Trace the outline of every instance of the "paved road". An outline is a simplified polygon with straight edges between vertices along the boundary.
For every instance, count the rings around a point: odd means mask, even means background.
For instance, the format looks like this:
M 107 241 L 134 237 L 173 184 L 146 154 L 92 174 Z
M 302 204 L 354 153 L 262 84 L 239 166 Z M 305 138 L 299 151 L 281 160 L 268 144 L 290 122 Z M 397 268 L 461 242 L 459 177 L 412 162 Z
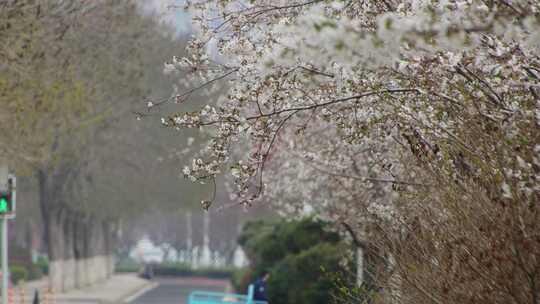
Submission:
M 228 285 L 228 280 L 220 280 L 201 278 L 157 278 L 155 280 L 159 285 L 133 300 L 130 304 L 186 304 L 189 293 L 194 290 L 200 290 L 224 292 Z

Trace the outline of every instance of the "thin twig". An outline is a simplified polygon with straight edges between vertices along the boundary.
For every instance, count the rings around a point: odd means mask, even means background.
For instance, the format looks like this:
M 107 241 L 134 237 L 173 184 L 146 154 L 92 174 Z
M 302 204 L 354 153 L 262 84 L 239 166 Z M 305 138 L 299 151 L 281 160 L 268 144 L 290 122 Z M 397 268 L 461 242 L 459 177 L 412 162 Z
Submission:
M 256 196 L 258 196 L 262 193 L 263 187 L 263 177 L 265 164 L 268 157 L 270 151 L 275 141 L 275 140 L 281 129 L 288 120 L 297 113 L 300 111 L 295 111 L 287 116 L 284 120 L 281 121 L 273 136 L 271 141 L 264 156 L 263 155 L 263 160 L 260 167 L 260 171 L 259 190 Z

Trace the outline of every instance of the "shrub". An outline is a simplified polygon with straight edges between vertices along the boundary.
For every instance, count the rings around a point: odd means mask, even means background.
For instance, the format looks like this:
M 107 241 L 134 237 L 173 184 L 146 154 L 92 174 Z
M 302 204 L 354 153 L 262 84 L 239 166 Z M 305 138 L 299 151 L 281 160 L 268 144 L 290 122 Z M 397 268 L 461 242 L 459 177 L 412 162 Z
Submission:
M 343 248 L 327 243 L 320 243 L 296 255 L 289 255 L 275 266 L 270 273 L 270 277 L 267 284 L 269 302 L 286 304 L 299 303 L 322 304 L 331 303 L 332 295 L 336 291 L 336 287 L 332 279 L 327 273 L 338 273 L 343 278 L 347 277 L 346 272 L 340 265 L 340 261 L 344 259 L 343 252 Z
M 191 266 L 185 264 L 165 263 L 163 264 L 155 265 L 153 269 L 154 275 L 159 276 L 202 276 L 212 278 L 228 278 L 232 277 L 233 269 L 231 268 L 206 268 L 192 269 Z
M 24 267 L 15 265 L 10 267 L 11 280 L 14 285 L 16 285 L 22 280 L 27 280 L 28 276 L 28 272 Z
M 240 269 L 235 269 L 232 274 L 231 281 L 231 283 L 234 289 L 237 293 L 243 293 L 247 290 L 248 286 L 251 282 L 253 276 L 250 268 L 242 268 Z
M 349 269 L 349 273 L 354 273 L 354 267 L 347 254 L 352 252 L 341 242 L 338 234 L 327 229 L 327 223 L 307 218 L 297 221 L 264 222 L 260 221 L 248 223 L 245 227 L 240 237 L 239 242 L 243 247 L 251 262 L 251 269 L 240 272 L 233 277 L 233 285 L 239 293 L 243 293 L 247 290 L 247 286 L 264 272 L 270 271 L 270 278 L 267 284 L 268 297 L 271 303 L 279 303 L 283 304 L 294 303 L 330 303 L 333 295 L 338 287 L 332 279 L 332 275 L 337 275 L 343 278 L 344 287 L 354 286 L 354 278 L 347 274 L 346 269 Z
M 314 220 L 310 218 L 306 218 L 298 221 L 288 221 L 270 222 L 258 221 L 248 223 L 243 230 L 239 240 L 240 245 L 243 247 L 253 266 L 253 279 L 274 266 L 280 261 L 285 258 L 287 254 L 297 254 L 319 243 L 324 242 L 332 244 L 338 244 L 340 239 L 338 234 L 327 230 L 327 224 L 323 222 Z
M 40 256 L 37 260 L 35 264 L 39 267 L 44 275 L 48 275 L 49 265 L 48 259 L 46 257 Z

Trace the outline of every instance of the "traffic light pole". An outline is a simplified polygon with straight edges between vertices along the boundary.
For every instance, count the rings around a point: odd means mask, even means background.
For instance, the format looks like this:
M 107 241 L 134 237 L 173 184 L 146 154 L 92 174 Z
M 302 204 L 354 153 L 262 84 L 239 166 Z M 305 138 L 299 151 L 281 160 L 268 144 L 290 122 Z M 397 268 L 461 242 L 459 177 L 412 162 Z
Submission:
M 2 304 L 8 304 L 9 273 L 8 260 L 8 219 L 16 217 L 15 216 L 14 212 L 11 214 L 0 214 L 1 238 L 1 287 L 1 292 Z M 0 191 L 5 192 L 9 192 L 8 200 L 13 200 L 10 202 L 3 201 L 7 205 L 3 207 L 9 208 L 8 207 L 10 203 L 13 208 L 15 205 L 15 193 L 16 181 L 15 176 L 10 174 L 7 166 L 0 164 Z M 7 211 L 15 211 L 7 209 Z
M 9 281 L 8 272 L 9 274 L 8 267 L 8 218 L 1 218 L 2 234 L 2 248 L 1 252 L 2 270 L 2 304 L 8 304 L 8 279 Z

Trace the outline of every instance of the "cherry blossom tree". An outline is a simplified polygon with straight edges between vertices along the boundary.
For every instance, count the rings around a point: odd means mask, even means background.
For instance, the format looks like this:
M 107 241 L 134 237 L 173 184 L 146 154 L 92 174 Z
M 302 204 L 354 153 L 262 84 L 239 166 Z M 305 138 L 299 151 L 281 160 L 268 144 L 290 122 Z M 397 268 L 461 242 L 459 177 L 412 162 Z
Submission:
M 343 227 L 361 247 L 368 248 L 373 258 L 373 276 L 384 290 L 384 300 L 407 303 L 510 303 L 539 303 L 540 257 L 539 223 L 540 119 L 540 5 L 535 1 L 308 1 L 270 1 L 194 0 L 186 3 L 199 32 L 189 44 L 189 57 L 175 57 L 166 65 L 169 71 L 180 70 L 187 73 L 193 88 L 162 101 L 150 102 L 151 107 L 167 102 L 189 103 L 194 92 L 204 90 L 211 94 L 223 87 L 228 93 L 195 111 L 177 113 L 163 119 L 163 125 L 175 128 L 195 128 L 209 130 L 211 140 L 183 174 L 194 181 L 207 182 L 228 168 L 233 178 L 238 202 L 246 206 L 269 197 L 282 211 L 291 214 L 316 213 Z M 204 201 L 202 206 L 209 209 L 211 202 Z

